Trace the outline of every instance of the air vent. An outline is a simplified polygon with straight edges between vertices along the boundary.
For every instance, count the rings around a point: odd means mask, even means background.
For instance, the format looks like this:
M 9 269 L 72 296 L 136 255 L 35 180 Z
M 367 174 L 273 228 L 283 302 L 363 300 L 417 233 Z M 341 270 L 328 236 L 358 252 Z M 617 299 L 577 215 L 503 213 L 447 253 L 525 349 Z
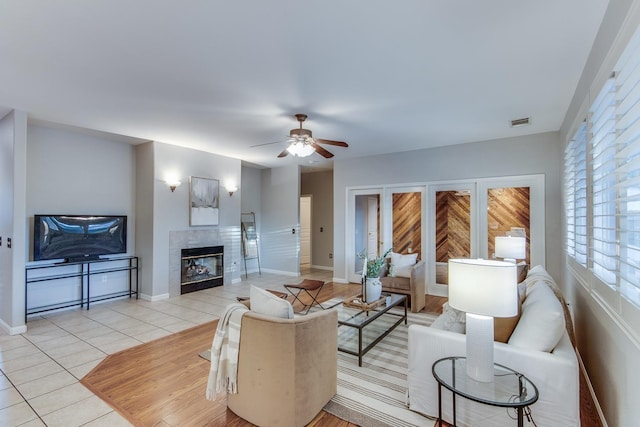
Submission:
M 517 127 L 530 125 L 530 118 L 528 117 L 524 118 L 523 118 L 511 120 L 511 127 Z

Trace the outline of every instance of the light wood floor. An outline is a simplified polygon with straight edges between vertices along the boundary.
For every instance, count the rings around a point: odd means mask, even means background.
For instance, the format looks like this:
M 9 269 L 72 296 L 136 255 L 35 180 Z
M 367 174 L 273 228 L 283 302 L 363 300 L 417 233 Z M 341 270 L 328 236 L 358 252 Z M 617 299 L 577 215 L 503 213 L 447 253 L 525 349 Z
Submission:
M 197 355 L 200 352 L 210 347 L 215 330 L 216 322 L 211 322 L 110 356 L 80 381 L 97 395 L 107 402 L 132 423 L 137 426 L 250 426 L 251 424 L 240 418 L 226 408 L 226 396 L 221 396 L 214 403 L 204 398 L 210 363 Z M 583 427 L 601 427 L 600 423 L 585 385 L 581 382 L 581 418 Z M 336 297 L 347 298 L 359 294 L 359 285 L 347 286 L 328 283 L 323 289 L 319 299 L 323 301 Z M 308 426 L 351 427 L 356 426 L 323 411 L 322 410 Z M 439 314 L 446 298 L 427 296 L 427 303 L 424 312 Z M 153 369 L 139 369 L 149 366 Z

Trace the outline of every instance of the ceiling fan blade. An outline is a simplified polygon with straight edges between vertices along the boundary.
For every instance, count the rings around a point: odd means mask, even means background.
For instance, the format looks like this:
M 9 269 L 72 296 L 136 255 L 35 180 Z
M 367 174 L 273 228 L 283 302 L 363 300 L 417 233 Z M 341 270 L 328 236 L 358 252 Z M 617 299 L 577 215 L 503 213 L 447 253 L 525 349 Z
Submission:
M 348 147 L 348 145 L 346 142 L 330 140 L 317 138 L 314 138 L 317 143 L 321 143 L 322 144 L 338 146 L 343 147 Z
M 332 158 L 334 155 L 330 152 L 325 149 L 316 143 L 314 142 L 310 144 L 315 149 L 317 153 L 326 158 Z
M 258 144 L 250 146 L 249 148 L 253 148 L 263 146 L 269 145 L 282 143 L 287 141 L 282 140 L 284 141 L 279 141 L 266 143 Z
M 281 158 L 286 157 L 288 154 L 289 153 L 287 149 L 284 150 L 276 157 Z

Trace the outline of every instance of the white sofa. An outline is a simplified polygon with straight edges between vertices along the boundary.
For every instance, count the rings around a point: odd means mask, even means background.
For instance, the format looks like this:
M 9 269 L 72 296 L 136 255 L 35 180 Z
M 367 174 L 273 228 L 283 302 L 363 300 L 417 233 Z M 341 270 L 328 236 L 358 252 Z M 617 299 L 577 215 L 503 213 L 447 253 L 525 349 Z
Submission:
M 536 385 L 540 399 L 530 407 L 536 426 L 579 426 L 579 379 L 578 362 L 572 341 L 573 335 L 566 305 L 554 281 L 542 267 L 538 266 L 530 270 L 523 284 L 528 291 L 522 306 L 522 312 L 514 331 L 507 343 L 494 342 L 494 361 L 524 374 Z M 439 359 L 451 356 L 466 356 L 466 342 L 464 334 L 420 325 L 410 325 L 408 335 L 408 396 L 410 409 L 431 417 L 438 417 L 438 386 L 432 374 L 432 364 Z M 457 396 L 456 401 L 457 424 L 461 426 L 515 426 L 514 411 L 482 404 Z M 554 328 L 545 324 L 549 319 L 548 313 L 539 314 L 538 308 L 554 304 L 535 303 L 537 296 L 548 291 L 537 286 L 546 286 L 553 291 L 563 310 L 562 327 L 567 321 L 567 328 L 556 329 L 559 339 L 550 352 L 530 348 L 550 337 L 543 335 Z M 452 394 L 443 387 L 442 392 L 443 419 L 452 423 Z M 538 320 L 537 331 L 532 331 L 531 320 Z M 556 338 L 550 338 L 554 343 Z

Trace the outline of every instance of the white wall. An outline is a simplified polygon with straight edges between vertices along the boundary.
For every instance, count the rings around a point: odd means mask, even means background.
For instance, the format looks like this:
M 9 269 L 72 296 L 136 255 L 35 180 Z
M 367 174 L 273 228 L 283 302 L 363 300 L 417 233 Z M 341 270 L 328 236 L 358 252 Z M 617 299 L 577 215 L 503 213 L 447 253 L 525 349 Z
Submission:
M 263 269 L 270 271 L 293 275 L 299 275 L 299 265 L 298 256 L 299 246 L 298 242 L 299 222 L 299 170 L 297 164 L 283 167 L 263 170 L 262 175 L 261 189 L 262 193 L 261 258 Z M 291 232 L 295 229 L 295 234 Z
M 26 180 L 26 140 L 27 134 L 26 113 L 18 111 L 13 111 L 0 120 L 0 178 L 0 205 L 0 234 L 2 241 L 0 248 L 0 327 L 10 334 L 25 332 L 24 311 L 25 302 L 24 293 L 24 255 L 26 251 L 26 246 L 22 237 L 26 233 L 25 208 Z M 12 248 L 8 247 L 8 238 L 12 239 Z
M 346 189 L 350 186 L 372 186 L 388 184 L 405 184 L 479 178 L 540 174 L 545 174 L 545 215 L 546 269 L 555 277 L 559 277 L 561 269 L 562 242 L 561 235 L 561 220 L 562 206 L 560 182 L 560 171 L 562 159 L 558 132 L 552 132 L 527 136 L 391 154 L 353 159 L 334 161 L 334 216 L 335 220 L 334 239 L 334 277 L 338 280 L 347 280 L 345 260 L 345 247 Z
M 333 269 L 333 224 L 334 220 L 333 215 L 333 171 L 323 171 L 321 172 L 302 173 L 301 178 L 301 195 L 312 195 L 312 204 L 311 223 L 312 229 L 311 234 L 312 246 L 311 250 L 312 256 L 311 265 L 316 268 Z
M 583 287 L 563 262 L 562 281 L 568 301 L 573 305 L 578 346 L 578 350 L 609 426 L 636 426 L 640 417 L 640 372 L 638 365 L 640 358 L 640 344 L 623 330 L 615 317 L 589 293 L 588 288 Z M 600 90 L 603 83 L 610 73 L 629 37 L 640 25 L 640 2 L 629 0 L 611 0 L 604 19 L 584 70 L 561 130 L 562 136 L 561 141 L 564 148 L 575 124 L 583 119 L 585 110 Z M 561 255 L 564 261 L 565 256 L 564 251 Z M 565 229 L 560 235 L 564 236 Z

